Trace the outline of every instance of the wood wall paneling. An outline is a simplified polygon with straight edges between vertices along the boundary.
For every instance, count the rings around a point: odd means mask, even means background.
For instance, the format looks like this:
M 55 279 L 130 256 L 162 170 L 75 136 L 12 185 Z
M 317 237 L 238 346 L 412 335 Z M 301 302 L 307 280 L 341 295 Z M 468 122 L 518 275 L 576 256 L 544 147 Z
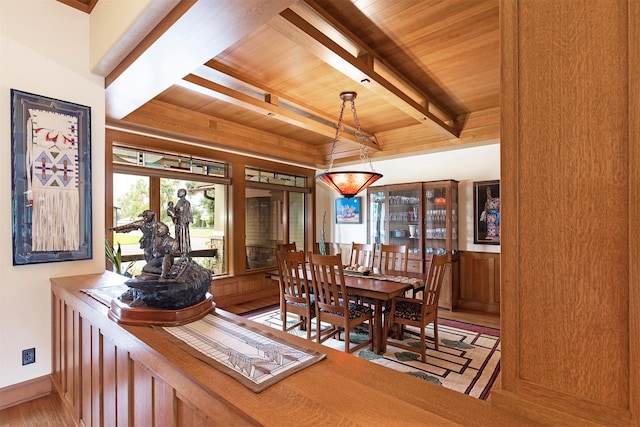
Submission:
M 500 313 L 500 253 L 489 253 L 460 251 L 460 291 L 458 307 L 475 310 L 493 313 Z
M 103 382 L 102 386 L 103 396 L 103 419 L 104 425 L 116 425 L 117 415 L 117 361 L 116 357 L 117 347 L 109 338 L 103 336 L 103 364 L 102 368 L 103 376 Z
M 117 425 L 128 425 L 128 417 L 131 411 L 131 380 L 132 364 L 127 350 L 117 346 L 116 349 L 116 361 L 117 383 L 116 389 L 117 411 Z
M 265 271 L 261 271 L 247 275 L 213 279 L 210 290 L 218 307 L 222 308 L 237 304 L 267 297 L 279 294 L 279 289 L 278 282 L 267 276 Z
M 60 369 L 54 369 L 50 378 L 74 420 L 83 426 L 121 425 L 192 426 L 214 424 L 206 413 L 216 413 L 215 419 L 227 425 L 247 425 L 251 423 L 246 415 L 239 414 L 223 400 L 213 403 L 210 396 L 194 396 L 195 384 L 189 384 L 184 388 L 193 406 L 184 405 L 174 387 L 169 385 L 157 372 L 167 370 L 166 362 L 158 362 L 142 350 L 142 360 L 132 360 L 127 346 L 136 346 L 126 332 L 100 312 L 86 318 L 87 312 L 83 314 L 76 307 L 52 292 L 52 323 L 53 343 L 60 342 L 59 346 L 53 346 L 52 361 L 61 360 Z M 256 285 L 248 285 L 248 289 L 253 290 Z M 112 335 L 114 329 L 121 335 Z M 260 283 L 254 278 L 251 282 Z
M 628 255 L 629 248 L 637 248 L 638 233 L 630 232 L 630 172 L 637 169 L 639 159 L 630 157 L 630 149 L 639 137 L 629 129 L 629 76 L 637 76 L 639 69 L 630 67 L 629 58 L 637 55 L 638 40 L 631 41 L 629 28 L 638 28 L 637 1 L 536 2 L 503 0 L 500 5 L 501 23 L 502 73 L 501 199 L 503 216 L 502 265 L 502 389 L 492 392 L 492 403 L 545 419 L 565 422 L 574 416 L 605 424 L 638 425 L 638 402 L 630 391 L 637 390 L 638 375 L 630 367 L 639 350 L 639 338 L 629 334 L 638 328 L 638 307 L 629 296 L 638 283 L 630 274 L 630 264 L 638 260 Z
M 91 411 L 90 416 L 87 414 L 86 420 L 90 420 L 90 425 L 95 426 L 102 426 L 103 406 L 102 400 L 103 396 L 101 387 L 102 381 L 102 373 L 101 369 L 102 363 L 102 336 L 98 327 L 93 326 L 91 329 L 91 346 L 92 350 L 91 359 Z
M 72 334 L 91 335 L 92 368 L 90 390 L 91 418 L 74 419 L 79 425 L 96 426 L 112 424 L 111 412 L 115 401 L 118 425 L 182 425 L 186 426 L 211 425 L 294 425 L 303 417 L 313 424 L 374 423 L 381 420 L 392 422 L 402 416 L 410 424 L 416 424 L 427 419 L 439 425 L 527 425 L 522 418 L 501 410 L 494 411 L 486 402 L 413 379 L 335 350 L 265 327 L 268 332 L 327 353 L 326 360 L 293 375 L 260 394 L 250 391 L 231 377 L 186 353 L 149 327 L 120 325 L 107 318 L 107 307 L 80 291 L 85 288 L 122 284 L 123 277 L 106 271 L 102 274 L 51 279 L 52 293 L 65 303 L 62 318 L 68 317 L 66 313 L 77 312 L 82 318 L 80 332 L 68 323 L 62 332 L 66 339 L 74 340 Z M 331 403 L 348 401 L 350 407 L 363 407 L 357 403 L 363 399 L 376 404 L 355 412 L 342 413 L 332 408 Z M 335 383 L 347 382 L 359 392 L 355 394 L 335 389 Z M 68 393 L 62 398 L 74 415 L 80 399 L 70 400 Z M 129 390 L 124 406 L 120 390 Z M 221 311 L 221 315 L 230 316 L 239 322 L 243 319 Z M 379 390 L 389 384 L 396 385 L 383 393 Z M 61 391 L 61 384 L 54 378 L 55 388 Z M 59 351 L 66 353 L 69 346 L 62 346 Z M 100 399 L 107 393 L 117 395 Z M 74 351 L 83 352 L 80 348 L 70 347 Z M 90 326 L 91 333 L 82 330 Z M 296 411 L 289 410 L 301 404 Z
M 133 367 L 132 384 L 133 394 L 131 397 L 132 405 L 131 409 L 133 413 L 130 417 L 133 421 L 134 425 L 154 425 L 155 421 L 154 417 L 153 404 L 154 393 L 153 392 L 153 383 L 154 379 L 150 372 L 142 365 L 134 362 Z
M 532 7 L 530 2 L 520 2 L 520 29 L 538 27 L 536 32 L 519 31 L 521 74 L 519 89 L 521 159 L 527 159 L 519 169 L 519 227 L 518 237 L 523 255 L 520 259 L 520 334 L 527 345 L 520 348 L 521 378 L 525 381 L 582 398 L 624 407 L 628 407 L 628 390 L 624 385 L 628 376 L 628 359 L 624 353 L 616 352 L 601 358 L 601 348 L 628 348 L 628 295 L 626 289 L 611 285 L 628 281 L 628 264 L 612 261 L 625 258 L 628 245 L 627 227 L 628 205 L 620 202 L 628 196 L 627 139 L 616 129 L 618 120 L 626 124 L 626 64 L 621 58 L 626 47 L 626 3 L 590 2 L 579 21 L 575 19 L 576 5 L 559 2 L 543 2 Z M 561 304 L 548 304 L 551 294 L 557 300 L 577 300 L 579 306 L 598 307 L 598 316 L 593 316 L 590 310 L 568 310 Z M 540 352 L 551 355 L 555 362 L 552 367 L 538 363 Z M 571 124 L 557 117 L 557 112 L 547 106 L 562 105 L 563 116 L 571 118 Z M 566 354 L 591 355 L 578 363 Z M 599 117 L 599 127 L 590 126 L 594 117 Z M 598 102 L 594 98 L 593 87 L 598 87 Z M 606 177 L 611 177 L 621 185 L 612 185 Z M 571 338 L 577 333 L 583 338 L 578 342 Z M 618 387 L 602 387 L 606 383 L 618 384 Z M 600 217 L 603 212 L 607 213 L 605 225 Z M 567 159 L 571 159 L 571 168 L 566 167 Z M 603 331 L 602 318 L 608 326 Z
M 92 361 L 93 351 L 92 339 L 93 328 L 90 323 L 81 317 L 81 342 L 82 344 L 80 349 L 81 365 L 80 373 L 81 377 L 80 408 L 80 413 L 78 419 L 83 420 L 87 426 L 91 425 L 92 415 Z

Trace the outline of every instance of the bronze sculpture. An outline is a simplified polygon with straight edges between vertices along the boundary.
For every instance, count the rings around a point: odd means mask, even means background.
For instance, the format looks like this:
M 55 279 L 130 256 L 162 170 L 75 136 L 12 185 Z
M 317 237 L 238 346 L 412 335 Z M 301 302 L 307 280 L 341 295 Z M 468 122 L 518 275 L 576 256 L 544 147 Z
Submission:
M 130 289 L 118 298 L 122 301 L 128 303 L 130 307 L 138 307 L 145 306 L 168 309 L 180 309 L 194 305 L 204 300 L 210 287 L 211 271 L 199 265 L 187 257 L 190 247 L 188 228 L 188 223 L 191 217 L 190 206 L 185 207 L 189 202 L 184 199 L 185 190 L 179 190 L 178 195 L 184 194 L 174 208 L 170 202 L 168 210 L 169 216 L 182 224 L 186 221 L 187 232 L 183 247 L 180 241 L 170 236 L 169 226 L 157 220 L 153 211 L 146 210 L 140 214 L 141 219 L 125 225 L 107 228 L 109 231 L 122 232 L 129 232 L 137 229 L 142 231 L 143 235 L 140 240 L 140 246 L 144 251 L 144 257 L 146 262 L 141 274 L 124 282 Z M 178 260 L 174 262 L 176 256 L 181 256 Z M 176 232 L 180 229 L 176 226 Z

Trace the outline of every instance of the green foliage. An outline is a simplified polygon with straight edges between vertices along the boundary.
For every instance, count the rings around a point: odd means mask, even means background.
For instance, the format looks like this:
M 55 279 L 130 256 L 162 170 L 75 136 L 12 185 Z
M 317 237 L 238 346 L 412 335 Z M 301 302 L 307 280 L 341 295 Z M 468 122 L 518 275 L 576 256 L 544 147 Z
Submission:
M 148 178 L 143 178 L 141 177 L 129 188 L 125 194 L 117 199 L 117 203 L 120 210 L 120 217 L 129 220 L 133 220 L 139 216 L 144 210 L 149 208 L 149 187 Z
M 116 250 L 110 240 L 106 238 L 105 241 L 105 254 L 107 258 L 113 266 L 115 273 L 131 277 L 130 271 L 133 266 L 134 262 L 130 262 L 127 266 L 123 272 L 122 269 L 122 256 L 121 247 L 119 242 Z
M 160 201 L 173 201 L 175 203 L 177 200 L 177 192 L 180 181 L 172 179 L 161 179 L 160 192 Z M 173 222 L 171 218 L 167 215 L 167 206 L 165 202 L 165 205 L 160 207 L 159 220 L 164 223 L 172 226 Z

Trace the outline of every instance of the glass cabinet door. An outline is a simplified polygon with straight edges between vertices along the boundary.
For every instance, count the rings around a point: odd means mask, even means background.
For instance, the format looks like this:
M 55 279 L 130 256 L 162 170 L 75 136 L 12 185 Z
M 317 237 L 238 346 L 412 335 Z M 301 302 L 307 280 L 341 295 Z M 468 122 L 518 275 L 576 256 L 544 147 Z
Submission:
M 388 237 L 388 244 L 397 245 L 407 245 L 410 259 L 422 259 L 421 241 L 422 237 L 420 227 L 422 218 L 421 199 L 421 184 L 413 185 L 408 185 L 399 185 L 387 186 L 387 202 L 388 208 L 386 233 Z
M 369 205 L 368 214 L 368 243 L 374 243 L 378 245 L 382 243 L 386 243 L 385 238 L 385 216 L 386 214 L 385 199 L 386 192 L 381 188 L 370 188 L 368 192 Z
M 458 202 L 457 201 L 457 182 L 453 181 L 441 181 L 443 182 L 425 183 L 424 188 L 425 201 L 424 205 L 425 211 L 424 210 L 425 255 L 447 253 L 453 255 L 458 251 L 457 232 Z

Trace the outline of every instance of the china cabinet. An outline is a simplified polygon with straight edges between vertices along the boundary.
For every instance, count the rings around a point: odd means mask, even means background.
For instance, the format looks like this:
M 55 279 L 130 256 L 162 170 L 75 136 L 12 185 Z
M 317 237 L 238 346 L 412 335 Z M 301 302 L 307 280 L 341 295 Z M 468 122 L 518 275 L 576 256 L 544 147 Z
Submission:
M 454 180 L 442 180 L 444 181 L 422 182 L 424 214 L 424 235 L 425 271 L 428 271 L 430 260 L 433 254 L 448 254 L 448 260 L 449 266 L 443 282 L 440 298 L 440 306 L 451 310 L 456 307 L 459 296 L 459 265 L 458 242 L 458 182 Z
M 424 260 L 422 242 L 422 232 L 421 227 L 423 210 L 421 201 L 422 189 L 422 183 L 414 183 L 412 184 L 400 184 L 374 188 L 369 190 L 369 242 L 378 244 L 383 243 L 397 245 L 406 245 L 408 249 L 408 271 L 422 272 L 424 267 Z
M 428 272 L 432 254 L 449 253 L 449 264 L 441 292 L 440 307 L 454 309 L 458 301 L 459 272 L 458 241 L 458 182 L 453 180 L 399 184 L 368 188 L 368 243 L 407 245 L 409 254 L 408 271 Z

